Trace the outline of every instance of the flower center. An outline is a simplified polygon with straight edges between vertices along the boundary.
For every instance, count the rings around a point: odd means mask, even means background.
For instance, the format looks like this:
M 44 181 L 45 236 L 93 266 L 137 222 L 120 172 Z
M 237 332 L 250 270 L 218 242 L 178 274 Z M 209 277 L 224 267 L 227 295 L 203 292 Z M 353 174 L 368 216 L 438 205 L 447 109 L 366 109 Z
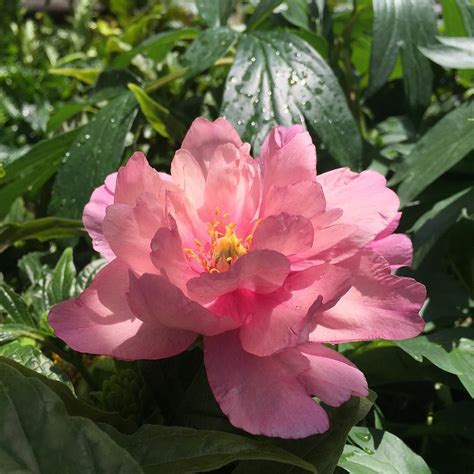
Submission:
M 194 261 L 201 265 L 207 272 L 226 272 L 237 259 L 249 251 L 250 244 L 253 237 L 253 233 L 249 234 L 244 240 L 240 239 L 235 232 L 236 224 L 232 222 L 225 224 L 224 222 L 230 215 L 226 213 L 222 213 L 222 220 L 219 219 L 220 209 L 216 207 L 215 212 L 215 218 L 213 222 L 208 223 L 209 244 L 205 246 L 197 239 L 194 242 L 198 250 L 187 248 L 183 249 L 186 257 L 189 261 Z M 218 230 L 224 224 L 225 233 Z

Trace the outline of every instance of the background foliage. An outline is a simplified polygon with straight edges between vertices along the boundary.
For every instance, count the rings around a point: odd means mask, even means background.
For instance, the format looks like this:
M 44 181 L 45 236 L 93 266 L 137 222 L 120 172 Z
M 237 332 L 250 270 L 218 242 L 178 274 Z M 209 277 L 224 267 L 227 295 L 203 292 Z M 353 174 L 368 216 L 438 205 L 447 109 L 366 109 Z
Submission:
M 474 288 L 474 81 L 474 6 L 470 0 L 260 0 L 77 1 L 74 9 L 65 14 L 26 11 L 16 0 L 1 0 L 0 5 L 0 255 L 0 464 L 2 472 L 64 472 L 132 473 L 210 471 L 245 473 L 346 472 L 353 473 L 472 473 L 474 466 L 474 349 L 472 319 Z M 402 270 L 426 284 L 429 298 L 422 312 L 427 323 L 425 333 L 410 341 L 343 344 L 338 348 L 364 371 L 374 392 L 366 399 L 353 399 L 331 413 L 331 431 L 298 442 L 255 438 L 234 429 L 220 412 L 208 390 L 199 347 L 166 361 L 129 363 L 75 353 L 55 337 L 46 320 L 50 306 L 80 293 L 104 263 L 94 255 L 79 218 L 91 192 L 136 149 L 144 150 L 155 167 L 168 171 L 170 160 L 192 120 L 201 114 L 212 119 L 224 114 L 257 152 L 264 136 L 274 124 L 304 123 L 317 143 L 319 172 L 346 165 L 355 170 L 370 168 L 383 173 L 400 196 L 404 213 L 402 228 L 414 240 L 414 268 Z

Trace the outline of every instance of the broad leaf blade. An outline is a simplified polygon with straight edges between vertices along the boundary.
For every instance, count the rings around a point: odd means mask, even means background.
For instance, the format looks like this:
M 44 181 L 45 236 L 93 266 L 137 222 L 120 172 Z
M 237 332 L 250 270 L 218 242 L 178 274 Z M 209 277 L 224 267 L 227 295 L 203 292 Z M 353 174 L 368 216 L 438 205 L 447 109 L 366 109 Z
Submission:
M 49 303 L 53 305 L 73 297 L 75 292 L 75 285 L 76 269 L 74 264 L 72 248 L 66 248 L 58 261 L 56 266 L 53 272 L 51 281 L 48 288 Z
M 235 0 L 196 0 L 196 4 L 200 15 L 210 28 L 214 27 L 223 26 L 226 24 L 227 20 L 234 8 Z
M 268 442 L 254 440 L 237 435 L 217 431 L 197 430 L 190 428 L 152 425 L 144 425 L 136 432 L 131 435 L 123 435 L 109 427 L 103 426 L 107 433 L 122 447 L 128 450 L 137 462 L 148 472 L 205 472 L 217 469 L 234 461 L 263 459 L 298 467 L 309 472 L 316 472 L 312 465 L 295 455 L 275 446 Z
M 438 37 L 441 44 L 431 45 L 424 47 L 419 47 L 420 51 L 428 58 L 437 64 L 446 68 L 459 69 L 474 69 L 474 38 L 446 38 Z
M 50 204 L 50 212 L 54 215 L 65 217 L 79 218 L 94 188 L 102 184 L 106 176 L 117 169 L 121 161 L 124 148 L 126 134 L 129 130 L 137 112 L 136 104 L 133 95 L 128 92 L 110 101 L 83 129 L 81 134 L 70 148 L 70 157 L 63 167 L 59 171 L 54 184 L 52 198 Z
M 418 195 L 429 185 L 463 158 L 474 149 L 474 124 L 472 120 L 474 116 L 474 103 L 468 101 L 445 116 L 420 139 L 414 148 L 392 180 L 391 184 L 402 182 L 397 190 L 402 204 L 406 204 Z
M 10 287 L 4 283 L 0 283 L 0 308 L 7 314 L 9 319 L 14 323 L 23 324 L 27 326 L 35 327 L 36 325 L 27 306 L 21 297 Z
M 280 32 L 245 34 L 239 43 L 235 60 L 227 79 L 222 108 L 222 114 L 229 118 L 244 139 L 251 141 L 257 152 L 265 137 L 272 127 L 276 125 L 289 126 L 296 123 L 307 123 L 320 137 L 322 141 L 334 158 L 341 164 L 356 168 L 360 167 L 361 151 L 361 140 L 357 126 L 349 109 L 344 95 L 333 72 L 319 54 L 298 37 L 290 33 Z

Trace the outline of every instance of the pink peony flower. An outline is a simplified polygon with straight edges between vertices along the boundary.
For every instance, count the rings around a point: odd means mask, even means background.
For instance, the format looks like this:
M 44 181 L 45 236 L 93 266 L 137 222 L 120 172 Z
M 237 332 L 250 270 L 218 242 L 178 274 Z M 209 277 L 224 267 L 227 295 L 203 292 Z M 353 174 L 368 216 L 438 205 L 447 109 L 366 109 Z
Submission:
M 260 157 L 254 160 L 232 126 L 223 118 L 212 123 L 200 117 L 193 124 L 171 163 L 171 176 L 151 169 L 142 153 L 135 153 L 124 167 L 106 178 L 105 184 L 95 190 L 84 211 L 84 224 L 92 238 L 94 248 L 110 261 L 81 296 L 53 307 L 48 320 L 58 335 L 75 350 L 125 359 L 157 359 L 169 357 L 186 350 L 200 334 L 204 336 L 204 357 L 209 383 L 217 402 L 232 424 L 251 433 L 288 438 L 301 438 L 328 430 L 328 415 L 312 396 L 331 406 L 338 406 L 353 396 L 367 396 L 368 388 L 364 375 L 349 361 L 325 344 L 374 339 L 403 339 L 417 336 L 425 325 L 418 313 L 425 299 L 425 288 L 412 279 L 393 275 L 390 269 L 411 263 L 411 243 L 405 236 L 393 233 L 399 221 L 397 194 L 387 188 L 384 177 L 373 171 L 355 173 L 344 167 L 316 176 L 316 151 L 309 134 L 300 126 L 274 128 L 264 142 Z

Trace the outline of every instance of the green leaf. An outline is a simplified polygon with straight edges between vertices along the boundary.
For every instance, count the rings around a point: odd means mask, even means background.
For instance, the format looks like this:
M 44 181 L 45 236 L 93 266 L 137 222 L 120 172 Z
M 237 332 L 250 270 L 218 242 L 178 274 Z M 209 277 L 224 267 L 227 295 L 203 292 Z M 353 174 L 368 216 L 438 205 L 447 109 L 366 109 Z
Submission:
M 81 102 L 79 103 L 67 103 L 62 106 L 55 111 L 50 117 L 48 121 L 47 128 L 47 132 L 54 131 L 60 127 L 63 123 L 77 114 L 92 105 L 88 102 Z
M 27 221 L 21 224 L 7 224 L 0 227 L 0 253 L 16 242 L 24 240 L 35 240 L 46 241 L 51 239 L 78 236 L 83 233 L 82 221 L 73 219 L 67 219 L 50 217 Z
M 227 23 L 228 18 L 234 9 L 235 4 L 235 0 L 221 0 L 217 1 L 213 0 L 196 0 L 196 4 L 200 15 L 210 28 L 214 27 L 223 26 Z
M 467 35 L 474 36 L 474 6 L 471 0 L 456 0 L 456 3 L 461 13 L 466 31 Z
M 0 346 L 0 356 L 8 358 L 50 379 L 67 384 L 72 388 L 72 386 L 64 374 L 58 368 L 54 366 L 53 362 L 38 349 L 31 345 L 22 345 L 17 340 Z
M 236 40 L 238 36 L 237 32 L 226 27 L 219 27 L 203 31 L 195 40 L 188 49 L 184 55 L 183 59 L 188 68 L 185 77 L 190 78 L 208 69 L 213 65 L 215 61 L 224 56 L 232 46 Z
M 439 0 L 442 7 L 442 16 L 445 27 L 445 32 L 448 36 L 457 37 L 467 36 L 468 32 L 465 25 L 463 15 L 457 1 L 449 0 Z
M 87 472 L 104 473 L 118 472 L 130 474 L 143 472 L 127 452 L 118 446 L 89 419 L 69 416 L 61 400 L 45 385 L 38 380 L 26 377 L 10 366 L 1 363 L 0 368 L 0 436 L 0 464 L 5 472 L 57 472 L 59 466 L 71 473 L 83 473 Z
M 270 441 L 259 441 L 229 433 L 180 427 L 149 425 L 144 425 L 136 432 L 130 435 L 124 435 L 109 427 L 103 427 L 117 444 L 127 450 L 146 472 L 205 472 L 217 469 L 232 462 L 244 460 L 261 460 L 272 461 L 298 467 L 310 472 L 316 472 L 312 465 L 295 455 L 275 446 Z
M 130 420 L 125 420 L 115 413 L 108 412 L 97 408 L 88 403 L 87 401 L 77 398 L 66 384 L 51 379 L 11 359 L 0 356 L 0 367 L 7 366 L 17 371 L 24 377 L 35 380 L 44 385 L 60 399 L 64 405 L 69 415 L 77 417 L 84 417 L 97 422 L 110 424 L 122 432 L 132 432 L 136 430 L 136 424 Z
M 58 261 L 53 273 L 48 289 L 48 297 L 50 305 L 53 305 L 73 297 L 75 293 L 75 284 L 76 270 L 73 259 L 73 253 L 72 248 L 66 248 Z
M 373 428 L 355 427 L 350 431 L 349 438 L 355 445 L 346 445 L 342 456 L 338 464 L 341 467 L 351 474 L 375 474 L 379 473 L 390 474 L 404 474 L 408 473 L 425 474 L 430 474 L 431 470 L 421 456 L 417 455 L 401 440 L 396 436 L 386 431 L 378 430 Z
M 403 205 L 408 203 L 425 189 L 430 184 L 456 164 L 474 149 L 473 116 L 473 103 L 466 102 L 446 115 L 422 136 L 390 182 L 391 185 L 401 182 L 397 192 Z
M 474 397 L 474 328 L 455 327 L 450 329 L 442 330 L 430 335 L 420 336 L 409 340 L 399 341 L 395 343 L 416 360 L 421 362 L 425 356 L 431 362 L 438 367 L 450 373 L 457 375 L 471 397 Z
M 102 69 L 96 68 L 83 69 L 67 68 L 52 68 L 48 70 L 49 74 L 64 76 L 74 78 L 89 85 L 94 84 Z
M 111 67 L 118 69 L 126 68 L 136 55 L 142 53 L 146 54 L 156 62 L 162 61 L 166 55 L 173 47 L 177 41 L 182 40 L 194 39 L 197 35 L 197 30 L 190 28 L 182 28 L 174 30 L 167 31 L 153 35 L 134 48 L 119 55 L 112 61 Z
M 5 283 L 0 283 L 0 307 L 8 316 L 9 320 L 15 323 L 24 324 L 27 326 L 35 327 L 36 326 L 35 322 L 30 313 L 27 306 L 21 297 L 10 287 Z
M 222 108 L 222 114 L 229 118 L 244 139 L 253 143 L 256 152 L 271 128 L 278 124 L 287 126 L 306 121 L 309 127 L 313 128 L 334 158 L 341 164 L 356 168 L 360 167 L 361 151 L 361 140 L 357 126 L 346 102 L 345 97 L 333 72 L 319 54 L 297 36 L 283 32 L 264 32 L 244 35 L 239 43 L 235 60 L 227 79 Z
M 287 8 L 282 12 L 282 16 L 290 23 L 304 30 L 310 31 L 310 4 L 305 0 L 293 0 L 290 2 L 286 2 Z
M 32 339 L 40 340 L 44 340 L 45 336 L 43 332 L 32 327 L 23 324 L 9 323 L 0 324 L 0 344 L 18 339 L 20 337 L 26 337 Z
M 44 266 L 41 262 L 41 257 L 45 256 L 48 252 L 31 252 L 24 255 L 19 259 L 18 264 L 19 269 L 27 276 L 32 286 L 40 282 L 44 277 Z
M 172 137 L 182 137 L 184 132 L 183 128 L 179 122 L 173 117 L 168 109 L 157 102 L 146 93 L 146 91 L 135 84 L 129 83 L 128 87 L 133 94 L 143 113 L 154 130 L 160 135 L 166 138 L 175 139 Z
M 57 175 L 53 188 L 52 197 L 49 208 L 51 214 L 64 217 L 79 218 L 94 188 L 102 184 L 106 176 L 117 169 L 121 161 L 125 143 L 125 139 L 135 117 L 137 109 L 133 95 L 127 92 L 110 101 L 104 108 L 100 110 L 82 130 L 69 151 L 70 155 L 68 161 L 62 166 Z
M 420 51 L 428 58 L 437 64 L 446 68 L 461 69 L 470 69 L 474 68 L 474 38 L 454 37 L 445 38 L 443 37 L 437 37 L 441 44 L 431 45 L 424 47 L 419 47 Z
M 412 267 L 417 269 L 423 260 L 437 241 L 451 226 L 455 224 L 464 210 L 469 214 L 474 214 L 474 187 L 470 187 L 436 203 L 428 212 L 419 217 L 411 229 L 413 246 L 414 251 Z
M 427 45 L 433 42 L 437 30 L 436 25 L 436 18 L 431 0 L 374 0 L 374 23 L 369 84 L 367 94 L 371 95 L 381 88 L 388 80 L 395 65 L 398 54 L 401 53 L 404 75 L 404 87 L 408 102 L 412 108 L 424 107 L 428 104 L 432 89 L 433 76 L 430 63 L 419 51 L 417 47 Z
M 299 456 L 314 465 L 318 474 L 332 474 L 342 453 L 347 436 L 351 428 L 365 417 L 372 406 L 375 399 L 375 395 L 372 391 L 368 398 L 353 398 L 338 408 L 333 409 L 329 412 L 330 428 L 326 433 L 299 440 L 280 440 L 278 444 L 283 448 Z M 269 472 L 273 474 L 287 474 L 295 472 L 294 468 L 273 463 L 250 462 L 240 464 L 233 474 L 257 474 Z
M 9 162 L 3 163 L 2 170 L 0 177 L 0 217 L 5 216 L 16 198 L 26 193 L 35 193 L 41 188 L 56 171 L 63 160 L 67 160 L 68 157 L 67 152 L 80 132 L 80 128 L 72 131 L 40 142 L 32 147 L 24 154 Z
M 282 3 L 283 0 L 260 0 L 260 1 L 254 13 L 250 17 L 247 22 L 247 30 L 254 30 L 270 16 L 275 8 Z

